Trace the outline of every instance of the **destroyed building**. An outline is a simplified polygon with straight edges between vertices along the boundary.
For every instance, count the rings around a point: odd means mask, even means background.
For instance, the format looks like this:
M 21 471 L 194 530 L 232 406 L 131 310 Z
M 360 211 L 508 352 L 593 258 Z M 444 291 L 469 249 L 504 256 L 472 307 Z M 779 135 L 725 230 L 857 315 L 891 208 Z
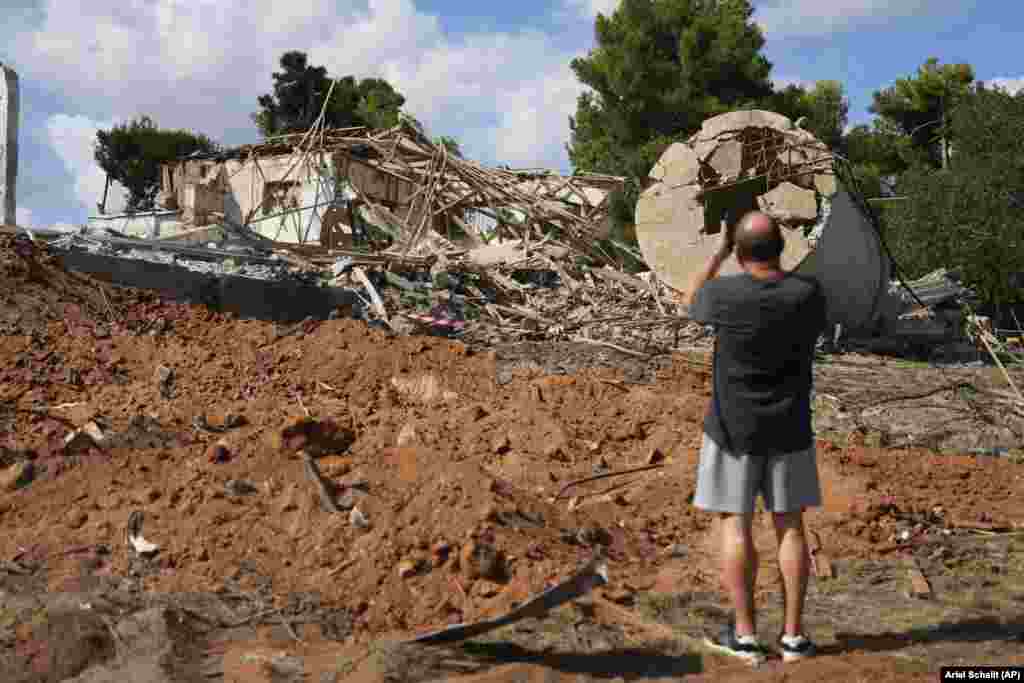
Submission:
M 636 209 L 636 232 L 643 257 L 660 278 L 677 289 L 686 290 L 691 276 L 718 247 L 723 227 L 732 226 L 745 212 L 762 209 L 781 224 L 786 238 L 782 267 L 811 275 L 822 281 L 834 323 L 848 330 L 873 330 L 879 326 L 892 268 L 880 236 L 845 164 L 814 136 L 778 113 L 753 110 L 731 112 L 706 120 L 699 131 L 685 141 L 672 144 L 650 172 L 650 184 L 643 193 Z M 722 266 L 722 275 L 740 272 L 737 260 L 731 258 Z
M 207 155 L 196 154 L 162 166 L 159 203 L 163 210 L 129 216 L 96 216 L 90 221 L 93 228 L 109 227 L 129 236 L 206 242 L 217 236 L 222 225 L 243 226 L 258 236 L 279 243 L 317 246 L 326 249 L 351 248 L 354 232 L 370 224 L 407 246 L 410 238 L 417 243 L 437 235 L 457 247 L 475 248 L 484 244 L 481 233 L 497 232 L 499 237 L 516 237 L 524 228 L 540 237 L 544 227 L 553 225 L 581 237 L 607 227 L 606 198 L 622 179 L 582 174 L 567 177 L 542 170 L 492 169 L 453 155 L 431 143 L 410 126 L 402 125 L 384 132 L 360 128 L 321 131 L 312 141 L 302 136 L 287 136 Z

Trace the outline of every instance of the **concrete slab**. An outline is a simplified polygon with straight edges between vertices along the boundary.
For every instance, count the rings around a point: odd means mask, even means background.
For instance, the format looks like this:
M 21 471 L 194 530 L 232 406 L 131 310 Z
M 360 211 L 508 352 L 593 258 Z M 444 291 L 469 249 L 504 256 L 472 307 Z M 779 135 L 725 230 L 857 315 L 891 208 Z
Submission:
M 730 131 L 736 131 L 749 127 L 772 128 L 782 131 L 795 130 L 792 121 L 783 115 L 763 110 L 746 110 L 730 112 L 708 119 L 703 123 L 700 132 L 695 136 L 699 139 L 704 140 L 718 137 Z
M 671 187 L 691 184 L 697 182 L 700 166 L 699 158 L 692 147 L 684 143 L 674 143 L 668 147 L 652 170 L 650 177 L 660 181 Z
M 759 203 L 762 209 L 773 216 L 779 221 L 791 223 L 796 222 L 813 222 L 817 217 L 817 204 L 815 192 L 809 189 L 804 189 L 791 182 L 783 182 L 771 191 L 759 197 Z
M 720 143 L 710 155 L 708 162 L 720 176 L 722 182 L 729 182 L 740 177 L 743 170 L 743 142 L 734 139 Z

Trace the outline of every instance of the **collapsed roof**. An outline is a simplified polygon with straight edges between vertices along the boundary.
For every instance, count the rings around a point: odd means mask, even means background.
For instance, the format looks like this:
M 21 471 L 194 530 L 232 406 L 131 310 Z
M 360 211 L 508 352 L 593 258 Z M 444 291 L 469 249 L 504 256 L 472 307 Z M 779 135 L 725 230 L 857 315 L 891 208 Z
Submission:
M 454 224 L 464 233 L 478 238 L 482 230 L 466 220 L 468 213 L 486 217 L 489 226 L 496 226 L 500 235 L 527 240 L 540 239 L 554 227 L 560 239 L 593 256 L 602 256 L 593 238 L 607 233 L 607 200 L 610 193 L 624 184 L 624 178 L 586 173 L 563 176 L 547 170 L 491 168 L 453 154 L 444 145 L 436 145 L 414 126 L 405 121 L 392 128 L 380 131 L 361 127 L 332 129 L 316 127 L 305 133 L 282 136 L 210 155 L 192 155 L 164 167 L 164 197 L 173 195 L 182 189 L 173 187 L 175 171 L 197 162 L 239 162 L 259 166 L 261 159 L 287 157 L 294 158 L 283 178 L 274 177 L 276 183 L 321 172 L 328 161 L 347 184 L 348 196 L 360 206 L 366 219 L 393 235 L 392 251 L 407 255 L 430 253 L 439 247 L 448 226 Z M 205 174 L 200 184 L 208 184 L 224 174 Z M 337 203 L 342 195 L 319 199 L 324 205 Z M 246 226 L 254 215 L 245 215 L 240 222 Z

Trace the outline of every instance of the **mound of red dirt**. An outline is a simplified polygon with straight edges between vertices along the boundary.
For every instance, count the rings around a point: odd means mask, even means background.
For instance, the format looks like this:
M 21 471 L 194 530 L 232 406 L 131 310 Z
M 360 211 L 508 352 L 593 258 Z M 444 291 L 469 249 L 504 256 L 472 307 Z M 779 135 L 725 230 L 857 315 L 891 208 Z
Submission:
M 35 480 L 14 491 L 0 491 L 0 557 L 44 564 L 50 589 L 74 588 L 84 581 L 137 574 L 145 590 L 214 591 L 230 579 L 252 588 L 269 584 L 277 597 L 306 592 L 351 611 L 361 632 L 414 631 L 501 612 L 571 572 L 600 544 L 612 558 L 610 595 L 627 602 L 634 591 L 679 588 L 715 590 L 713 555 L 703 540 L 712 519 L 690 505 L 708 378 L 681 360 L 661 372 L 655 385 L 640 386 L 610 369 L 547 377 L 523 375 L 499 385 L 494 355 L 436 338 L 395 337 L 355 321 L 337 320 L 287 329 L 104 286 L 60 270 L 45 253 L 8 239 L 0 244 L 4 331 L 0 335 L 0 443 L 11 460 L 34 456 Z M 918 515 L 941 505 L 943 517 L 1020 521 L 1022 507 L 1009 504 L 1018 486 L 998 464 L 821 444 L 820 452 L 828 505 L 809 518 L 831 555 L 869 555 L 890 543 L 897 508 Z M 129 556 L 124 539 L 124 526 L 132 510 L 145 511 L 144 537 L 161 548 L 153 559 L 141 564 Z M 301 451 L 311 452 L 336 493 L 342 513 L 324 511 L 304 469 Z M 648 464 L 665 464 L 660 470 L 598 480 L 562 489 L 579 479 Z M 682 547 L 691 559 L 669 576 L 661 572 L 665 558 Z M 67 435 L 87 427 L 70 448 Z

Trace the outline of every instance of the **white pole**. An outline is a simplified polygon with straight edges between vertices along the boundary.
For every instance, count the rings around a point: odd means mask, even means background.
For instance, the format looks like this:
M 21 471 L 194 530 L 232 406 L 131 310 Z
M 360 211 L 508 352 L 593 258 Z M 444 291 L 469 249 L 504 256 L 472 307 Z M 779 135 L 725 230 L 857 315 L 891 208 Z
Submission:
M 0 218 L 2 222 L 11 225 L 16 225 L 16 182 L 18 162 L 19 85 L 17 73 L 5 65 L 0 64 L 2 75 L 0 79 Z

